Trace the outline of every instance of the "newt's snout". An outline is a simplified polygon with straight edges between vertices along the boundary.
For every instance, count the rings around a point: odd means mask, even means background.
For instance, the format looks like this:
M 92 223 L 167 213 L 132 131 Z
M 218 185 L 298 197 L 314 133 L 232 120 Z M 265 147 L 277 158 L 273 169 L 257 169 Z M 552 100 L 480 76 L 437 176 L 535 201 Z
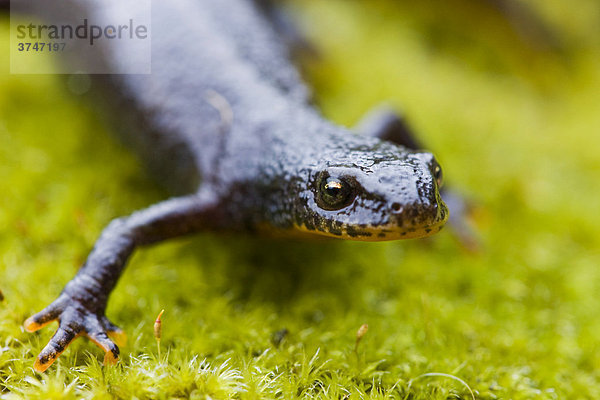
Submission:
M 448 208 L 439 195 L 439 191 L 436 186 L 430 195 L 429 199 L 421 197 L 420 201 L 403 205 L 398 202 L 393 202 L 390 206 L 390 227 L 383 230 L 386 235 L 382 239 L 386 240 L 400 238 L 412 238 L 428 236 L 438 232 L 443 226 L 449 217 Z
M 440 193 L 443 177 L 441 168 L 431 153 L 414 153 L 411 157 L 411 167 L 413 174 L 408 179 L 406 174 L 399 176 L 397 180 L 388 183 L 385 197 L 389 205 L 388 213 L 389 217 L 387 229 L 382 229 L 385 236 L 381 236 L 384 240 L 402 238 L 413 238 L 427 236 L 438 232 L 448 219 L 448 208 L 441 198 Z

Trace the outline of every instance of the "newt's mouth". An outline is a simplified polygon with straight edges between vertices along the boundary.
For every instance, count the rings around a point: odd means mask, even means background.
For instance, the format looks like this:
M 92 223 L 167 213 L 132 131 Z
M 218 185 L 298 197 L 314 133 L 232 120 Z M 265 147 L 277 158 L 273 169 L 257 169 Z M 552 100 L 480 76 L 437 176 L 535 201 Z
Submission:
M 413 218 L 408 220 L 401 215 L 391 217 L 389 222 L 377 225 L 365 224 L 358 225 L 346 224 L 337 225 L 335 230 L 328 229 L 328 223 L 310 228 L 303 224 L 295 224 L 295 229 L 304 233 L 357 241 L 384 241 L 419 238 L 430 236 L 438 232 L 442 229 L 448 218 L 449 214 L 448 209 L 444 202 L 440 199 L 436 204 L 425 212 L 417 215 Z

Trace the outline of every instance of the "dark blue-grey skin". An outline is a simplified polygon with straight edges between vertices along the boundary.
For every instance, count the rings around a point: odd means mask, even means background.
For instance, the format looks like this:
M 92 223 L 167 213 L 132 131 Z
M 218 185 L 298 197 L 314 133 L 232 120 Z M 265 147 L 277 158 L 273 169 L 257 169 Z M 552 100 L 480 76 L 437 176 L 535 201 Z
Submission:
M 117 340 L 123 333 L 104 316 L 107 300 L 131 254 L 138 247 L 201 231 L 260 231 L 265 228 L 282 233 L 299 232 L 347 239 L 371 241 L 421 237 L 438 232 L 448 217 L 447 209 L 440 197 L 441 169 L 430 153 L 410 149 L 397 143 L 410 145 L 410 140 L 401 138 L 392 121 L 380 118 L 370 127 L 372 135 L 357 135 L 324 119 L 310 104 L 308 92 L 289 60 L 288 51 L 264 12 L 249 0 L 173 0 L 152 2 L 152 73 L 148 75 L 105 75 L 94 77 L 92 89 L 100 107 L 115 119 L 115 129 L 145 161 L 157 178 L 178 196 L 111 222 L 103 231 L 84 265 L 52 304 L 26 321 L 27 330 L 34 331 L 55 320 L 59 320 L 59 329 L 35 361 L 35 370 L 45 371 L 75 337 L 85 334 L 106 352 L 105 362 L 115 362 L 119 356 L 119 348 L 109 337 Z M 136 9 L 134 0 L 104 0 L 101 7 L 93 0 L 72 0 L 75 4 L 108 24 Z M 136 53 L 124 43 L 96 60 L 115 70 L 134 59 Z

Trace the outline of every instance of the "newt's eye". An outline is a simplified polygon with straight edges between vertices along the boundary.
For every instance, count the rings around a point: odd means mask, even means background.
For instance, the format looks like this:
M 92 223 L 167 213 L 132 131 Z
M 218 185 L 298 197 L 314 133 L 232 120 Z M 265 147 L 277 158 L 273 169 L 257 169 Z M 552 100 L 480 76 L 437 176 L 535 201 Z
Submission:
M 441 188 L 443 184 L 443 174 L 441 166 L 439 164 L 435 163 L 433 167 L 432 172 L 433 176 L 436 181 L 438 188 Z
M 353 201 L 356 194 L 353 185 L 342 178 L 338 178 L 329 176 L 324 176 L 320 181 L 318 185 L 317 205 L 326 210 L 337 210 L 347 206 Z

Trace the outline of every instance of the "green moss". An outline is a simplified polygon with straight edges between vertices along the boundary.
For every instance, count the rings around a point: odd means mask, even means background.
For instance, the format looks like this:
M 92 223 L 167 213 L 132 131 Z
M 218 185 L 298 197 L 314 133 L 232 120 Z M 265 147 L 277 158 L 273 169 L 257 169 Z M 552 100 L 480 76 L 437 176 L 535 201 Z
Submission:
M 112 219 L 164 198 L 129 153 L 112 140 L 108 130 L 76 96 L 69 94 L 61 76 L 9 76 L 6 65 L 0 65 L 0 288 L 6 299 L 0 303 L 0 397 L 5 398 L 275 398 L 470 399 L 470 389 L 481 399 L 599 398 L 600 276 L 600 215 L 597 211 L 600 137 L 600 63 L 597 30 L 600 7 L 593 0 L 579 0 L 566 10 L 559 0 L 530 2 L 562 40 L 558 49 L 537 48 L 518 36 L 504 19 L 481 4 L 466 1 L 401 3 L 385 0 L 361 2 L 311 0 L 294 3 L 294 8 L 319 48 L 320 59 L 306 61 L 307 75 L 327 116 L 347 125 L 383 99 L 404 110 L 413 125 L 442 161 L 449 184 L 469 195 L 477 205 L 475 220 L 483 242 L 481 252 L 469 253 L 446 231 L 429 240 L 375 244 L 335 242 L 295 243 L 272 240 L 201 235 L 137 252 L 112 296 L 107 314 L 130 335 L 120 365 L 102 368 L 100 351 L 88 341 L 78 339 L 46 374 L 35 374 L 31 368 L 35 356 L 51 335 L 51 328 L 30 335 L 20 328 L 25 318 L 53 300 L 83 261 L 103 226 Z M 158 360 L 152 330 L 153 319 L 163 307 L 163 359 Z M 8 18 L 0 18 L 0 53 L 7 54 Z M 363 322 L 370 327 L 355 354 L 355 333 Z M 285 328 L 289 333 L 275 342 L 272 335 Z

